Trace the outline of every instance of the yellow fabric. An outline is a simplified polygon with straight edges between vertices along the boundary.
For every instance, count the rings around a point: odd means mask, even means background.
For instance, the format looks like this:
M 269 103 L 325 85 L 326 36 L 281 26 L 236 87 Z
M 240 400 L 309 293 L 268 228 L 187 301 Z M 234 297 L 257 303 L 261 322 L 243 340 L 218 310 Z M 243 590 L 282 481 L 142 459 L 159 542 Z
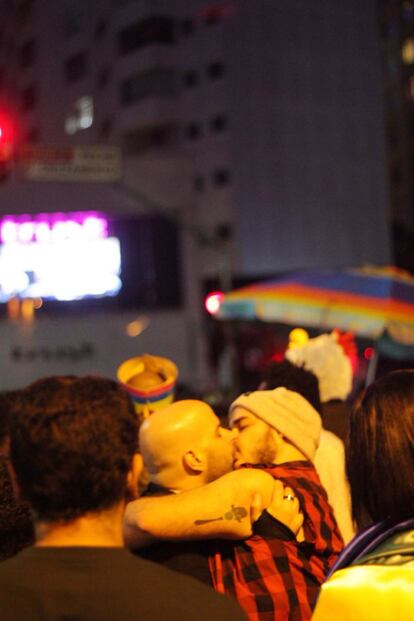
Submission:
M 312 617 L 312 621 L 407 621 L 414 618 L 414 566 L 383 566 L 373 565 L 371 566 L 356 566 L 343 569 L 338 571 L 323 585 L 317 606 Z

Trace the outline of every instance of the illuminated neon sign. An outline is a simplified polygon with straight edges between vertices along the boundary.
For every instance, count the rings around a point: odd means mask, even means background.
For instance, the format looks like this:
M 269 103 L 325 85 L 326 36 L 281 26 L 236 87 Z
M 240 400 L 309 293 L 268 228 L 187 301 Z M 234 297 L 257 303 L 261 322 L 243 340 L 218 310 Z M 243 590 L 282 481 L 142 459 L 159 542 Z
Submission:
M 108 222 L 102 215 L 96 212 L 74 212 L 63 214 L 63 213 L 15 216 L 6 216 L 0 220 L 0 242 L 4 244 L 37 242 L 44 243 L 56 243 L 67 240 L 78 241 L 94 241 L 106 238 L 108 234 Z
M 121 251 L 119 238 L 108 235 L 108 220 L 97 212 L 73 212 L 64 214 L 63 213 L 16 216 L 6 216 L 0 220 L 0 303 L 6 302 L 13 298 L 52 299 L 64 301 L 76 300 L 91 297 L 115 296 L 122 288 L 121 275 Z

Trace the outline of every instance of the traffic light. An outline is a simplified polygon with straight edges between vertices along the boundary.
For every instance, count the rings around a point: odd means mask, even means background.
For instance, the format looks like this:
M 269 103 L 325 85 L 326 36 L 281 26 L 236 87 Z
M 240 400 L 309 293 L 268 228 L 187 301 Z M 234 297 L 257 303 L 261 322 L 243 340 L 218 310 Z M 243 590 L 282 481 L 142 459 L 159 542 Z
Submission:
M 10 175 L 12 169 L 14 154 L 14 127 L 11 119 L 5 115 L 0 115 L 0 182 L 5 181 Z

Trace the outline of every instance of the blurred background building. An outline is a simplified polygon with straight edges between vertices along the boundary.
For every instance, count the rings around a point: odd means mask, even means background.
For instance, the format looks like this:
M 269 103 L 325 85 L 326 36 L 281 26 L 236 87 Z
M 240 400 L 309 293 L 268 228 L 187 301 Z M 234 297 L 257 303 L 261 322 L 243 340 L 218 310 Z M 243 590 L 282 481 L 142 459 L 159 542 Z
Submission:
M 204 281 L 226 289 L 236 282 L 302 268 L 388 263 L 393 259 L 391 221 L 406 232 L 414 231 L 410 70 L 414 67 L 413 2 L 338 0 L 215 0 L 3 0 L 0 30 L 0 109 L 16 118 L 18 144 L 73 146 L 119 146 L 123 156 L 123 179 L 120 184 L 33 182 L 13 174 L 0 186 L 0 214 L 86 210 L 95 209 L 121 217 L 151 216 L 167 218 L 176 229 L 179 241 L 173 249 L 182 271 L 173 273 L 182 292 L 170 305 L 160 304 L 156 291 L 137 306 L 149 311 L 158 328 L 146 330 L 147 341 L 122 346 L 122 351 L 144 348 L 176 359 L 186 380 L 202 382 L 208 378 L 202 324 L 202 294 Z M 136 271 L 152 282 L 168 274 L 171 261 L 150 269 L 143 258 Z M 94 361 L 103 372 L 109 373 L 108 363 Z M 154 252 L 154 240 L 146 256 Z
M 390 199 L 393 224 L 394 254 L 396 263 L 412 271 L 414 270 L 414 185 L 413 181 L 414 153 L 413 131 L 414 127 L 414 2 L 410 0 L 378 0 L 381 51 L 384 81 L 385 125 L 387 148 L 387 165 L 390 181 Z

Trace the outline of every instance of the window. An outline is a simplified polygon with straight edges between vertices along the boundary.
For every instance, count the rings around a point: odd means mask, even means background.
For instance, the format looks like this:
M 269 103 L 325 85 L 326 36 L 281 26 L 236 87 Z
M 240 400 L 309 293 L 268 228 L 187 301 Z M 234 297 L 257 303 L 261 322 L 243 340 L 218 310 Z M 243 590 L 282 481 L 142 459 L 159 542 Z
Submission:
M 414 20 L 414 2 L 410 1 L 407 1 L 403 3 L 402 10 L 403 18 L 407 20 L 407 21 L 411 21 Z
M 194 23 L 192 19 L 185 19 L 184 21 L 183 19 L 181 26 L 181 30 L 184 36 L 188 36 L 193 33 L 194 29 Z
M 226 222 L 222 222 L 217 224 L 214 230 L 214 236 L 217 241 L 226 242 L 230 241 L 233 236 L 233 228 L 231 223 Z
M 8 38 L 5 43 L 5 48 L 6 56 L 9 57 L 13 56 L 15 52 L 16 47 L 15 42 L 13 39 L 14 38 Z
M 177 132 L 177 128 L 175 124 L 163 124 L 159 125 L 153 125 L 133 130 L 127 133 L 123 137 L 123 150 L 126 155 L 133 155 L 152 148 L 163 148 L 173 146 L 176 144 Z
M 139 0 L 112 0 L 112 4 L 116 7 L 121 7 L 134 2 L 136 2 Z
M 402 55 L 403 62 L 406 64 L 413 64 L 414 62 L 414 39 L 410 38 L 405 41 L 401 51 Z
M 230 174 L 228 170 L 224 168 L 217 168 L 213 173 L 212 177 L 214 185 L 221 187 L 228 185 L 230 180 Z
M 84 96 L 75 101 L 71 111 L 67 116 L 65 122 L 65 133 L 72 135 L 79 131 L 87 129 L 92 126 L 94 118 L 94 106 L 92 97 L 88 96 Z
M 178 91 L 177 86 L 176 73 L 173 68 L 160 67 L 159 68 L 148 70 L 125 80 L 121 84 L 120 96 L 122 105 L 128 105 L 148 97 L 173 97 L 177 95 Z
M 213 11 L 211 11 L 206 14 L 205 19 L 205 23 L 207 26 L 211 26 L 216 24 L 220 22 L 220 18 L 219 14 Z
M 194 187 L 196 191 L 200 193 L 204 190 L 205 186 L 205 181 L 203 177 L 204 176 L 198 175 L 194 177 Z
M 224 63 L 216 61 L 208 65 L 207 70 L 207 76 L 211 79 L 213 80 L 221 78 L 224 75 L 225 71 Z
M 108 21 L 104 18 L 100 18 L 96 24 L 95 31 L 95 36 L 96 38 L 100 38 L 104 37 L 108 29 Z
M 33 144 L 39 142 L 40 137 L 40 133 L 38 128 L 34 127 L 30 129 L 29 129 L 26 134 L 26 141 Z
M 33 38 L 22 45 L 20 52 L 20 67 L 25 68 L 30 66 L 34 63 L 36 56 L 36 44 Z
M 195 86 L 198 82 L 198 77 L 197 73 L 193 70 L 188 70 L 190 71 L 185 72 L 183 78 L 183 82 L 186 87 L 191 88 Z
M 36 85 L 32 84 L 26 88 L 22 92 L 22 109 L 27 112 L 32 110 L 36 106 L 37 100 L 37 90 Z
M 86 75 L 87 67 L 87 56 L 85 52 L 80 52 L 66 60 L 64 64 L 64 71 L 67 82 L 73 82 L 77 81 L 81 79 Z
M 99 72 L 97 78 L 97 86 L 99 90 L 101 90 L 105 88 L 109 82 L 110 75 L 110 71 L 108 67 L 103 67 Z
M 76 35 L 81 32 L 85 29 L 85 8 L 78 4 L 75 4 L 69 8 L 67 10 L 63 15 L 63 32 L 65 37 L 70 38 Z
M 185 132 L 188 139 L 192 140 L 196 139 L 200 137 L 202 133 L 201 126 L 196 123 L 192 123 L 187 126 L 186 131 L 187 132 Z
M 114 125 L 112 117 L 107 117 L 102 121 L 99 132 L 100 138 L 103 140 L 107 139 L 110 135 Z
M 15 9 L 17 22 L 22 25 L 23 25 L 32 14 L 34 1 L 32 0 L 21 0 L 17 5 Z
M 396 165 L 392 166 L 391 171 L 391 182 L 393 186 L 398 185 L 401 183 L 402 177 L 401 169 L 397 163 Z
M 120 55 L 124 55 L 152 44 L 167 45 L 172 45 L 174 42 L 174 26 L 172 18 L 169 17 L 153 16 L 136 23 L 123 30 L 118 33 L 118 43 Z
M 220 133 L 226 130 L 228 126 L 228 120 L 226 116 L 222 115 L 216 115 L 210 119 L 210 123 L 209 124 L 211 131 L 218 133 Z
M 238 8 L 236 2 L 228 1 L 230 2 L 223 2 L 204 6 L 200 13 L 202 18 L 204 22 L 207 26 L 212 26 L 226 19 L 233 17 L 237 12 Z

